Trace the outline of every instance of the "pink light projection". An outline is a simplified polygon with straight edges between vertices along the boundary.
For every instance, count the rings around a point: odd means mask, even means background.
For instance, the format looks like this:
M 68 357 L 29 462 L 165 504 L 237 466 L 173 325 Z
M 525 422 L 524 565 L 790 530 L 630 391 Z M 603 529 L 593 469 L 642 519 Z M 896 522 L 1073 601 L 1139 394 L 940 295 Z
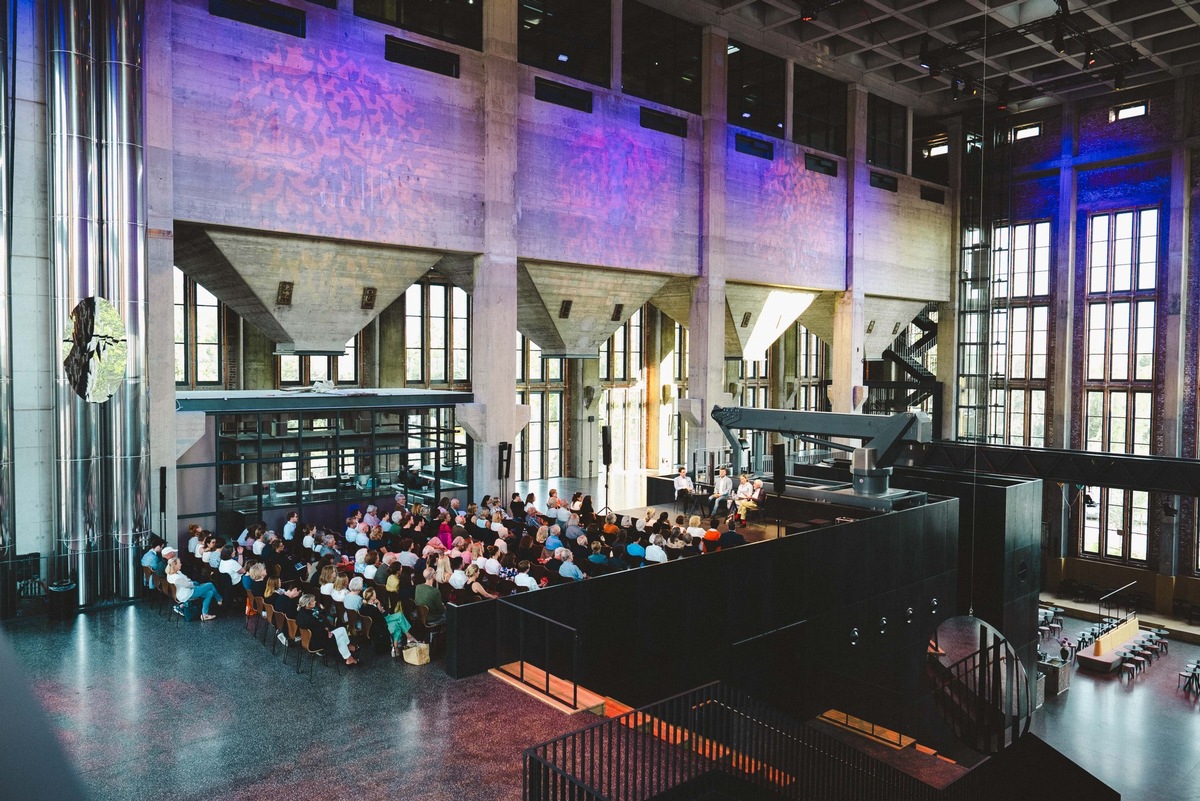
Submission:
M 455 179 L 449 166 L 462 157 L 459 152 L 448 150 L 446 141 L 471 137 L 470 120 L 438 120 L 457 110 L 432 102 L 415 103 L 412 86 L 401 84 L 402 68 L 374 62 L 340 48 L 277 45 L 254 58 L 223 114 L 223 125 L 214 125 L 205 144 L 209 151 L 231 153 L 231 196 L 220 201 L 245 208 L 241 223 L 349 238 L 403 241 L 416 245 L 437 244 L 419 236 L 434 221 L 446 218 L 445 193 Z M 479 215 L 463 214 L 463 234 L 469 237 Z
M 518 160 L 526 166 L 518 172 L 518 196 L 522 211 L 518 236 L 523 254 L 553 260 L 648 269 L 694 272 L 698 265 L 698 165 L 690 158 L 684 140 L 674 140 L 666 148 L 648 140 L 662 135 L 623 129 L 619 120 L 598 116 L 572 128 L 570 139 L 555 138 L 541 132 L 521 134 Z

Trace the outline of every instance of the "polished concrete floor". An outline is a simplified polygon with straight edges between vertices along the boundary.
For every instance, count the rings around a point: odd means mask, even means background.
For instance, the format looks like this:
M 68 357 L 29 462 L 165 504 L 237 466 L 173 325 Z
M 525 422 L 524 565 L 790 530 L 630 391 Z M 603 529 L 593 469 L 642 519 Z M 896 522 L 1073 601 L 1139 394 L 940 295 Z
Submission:
M 170 621 L 141 605 L 82 615 L 68 626 L 35 619 L 5 629 L 17 656 L 93 799 L 120 801 L 271 799 L 277 801 L 344 798 L 465 799 L 515 801 L 521 797 L 521 750 L 582 726 L 588 717 L 564 715 L 489 676 L 452 681 L 436 663 L 418 667 L 386 657 L 339 674 L 317 663 L 312 681 L 281 660 L 247 634 L 240 619 L 226 618 L 209 623 Z
M 387 658 L 339 674 L 317 663 L 313 681 L 251 638 L 235 617 L 204 624 L 169 621 L 148 607 L 130 606 L 81 616 L 69 625 L 34 619 L 6 627 L 10 643 L 93 799 L 294 799 L 398 796 L 407 799 L 519 800 L 522 748 L 586 725 L 595 718 L 563 715 L 486 675 L 452 682 L 436 663 L 418 668 Z M 1035 716 L 1032 730 L 1129 799 L 1200 800 L 1200 701 L 1175 688 L 1182 665 L 1200 657 L 1200 646 L 1174 641 L 1169 653 L 1132 681 L 1075 671 L 1068 692 L 1049 700 Z M 1067 633 L 1083 629 L 1083 621 L 1067 619 Z
M 1117 674 L 1100 675 L 1076 669 L 1071 677 L 1069 691 L 1050 699 L 1035 715 L 1031 730 L 1131 801 L 1189 801 L 1200 798 L 1200 699 L 1177 688 L 1179 675 L 1185 664 L 1200 658 L 1200 646 L 1173 640 L 1168 654 L 1156 660 L 1134 679 L 1123 679 Z M 1073 639 L 1086 626 L 1081 619 L 1066 617 L 1064 632 Z M 1050 642 L 1042 649 L 1057 651 Z

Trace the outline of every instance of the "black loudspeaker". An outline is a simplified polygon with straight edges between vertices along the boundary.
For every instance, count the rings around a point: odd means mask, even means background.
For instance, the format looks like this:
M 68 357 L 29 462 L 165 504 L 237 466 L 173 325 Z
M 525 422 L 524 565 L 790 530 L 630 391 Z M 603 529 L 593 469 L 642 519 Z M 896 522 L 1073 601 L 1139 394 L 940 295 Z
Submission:
M 512 444 L 507 442 L 500 442 L 499 447 L 498 478 L 502 480 L 507 480 L 510 476 L 513 448 Z
M 602 459 L 604 466 L 609 467 L 612 463 L 612 447 L 611 426 L 605 425 L 601 427 L 602 449 Z
M 786 465 L 785 461 L 786 457 L 784 444 L 780 443 L 772 445 L 773 478 L 775 494 L 783 494 L 786 487 Z
M 166 506 L 167 478 L 167 466 L 160 466 L 159 471 L 159 478 L 160 482 L 159 491 L 159 506 L 160 510 L 165 510 Z

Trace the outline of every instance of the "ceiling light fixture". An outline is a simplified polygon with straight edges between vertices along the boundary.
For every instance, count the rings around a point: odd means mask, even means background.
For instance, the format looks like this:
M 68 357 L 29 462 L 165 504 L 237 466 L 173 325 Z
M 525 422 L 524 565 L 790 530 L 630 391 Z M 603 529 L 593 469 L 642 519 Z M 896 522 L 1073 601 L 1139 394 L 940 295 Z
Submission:
M 1096 61 L 1095 55 L 1090 45 L 1089 45 L 1085 51 L 1084 60 L 1084 69 L 1090 69 L 1095 65 Z
M 1065 53 L 1065 38 L 1062 25 L 1060 23 L 1055 25 L 1055 32 L 1052 43 L 1055 50 L 1060 54 Z

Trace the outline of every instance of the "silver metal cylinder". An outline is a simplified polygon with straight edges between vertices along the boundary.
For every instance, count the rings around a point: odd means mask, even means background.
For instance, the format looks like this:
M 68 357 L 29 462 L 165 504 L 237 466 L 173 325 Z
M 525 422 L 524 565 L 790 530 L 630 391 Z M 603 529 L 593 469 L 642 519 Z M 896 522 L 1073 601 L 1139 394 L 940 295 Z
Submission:
M 15 515 L 13 502 L 15 493 L 13 436 L 13 411 L 11 293 L 12 173 L 12 106 L 9 94 L 9 64 L 14 51 L 14 32 L 10 27 L 10 0 L 3 0 L 0 4 L 0 127 L 0 562 L 15 556 Z M 0 586 L 0 608 L 5 604 L 6 588 Z M 8 610 L 0 609 L 0 617 L 6 616 Z
M 101 437 L 99 407 L 84 400 L 73 390 L 63 363 L 63 340 L 72 311 L 82 299 L 99 294 L 100 280 L 97 252 L 96 181 L 97 176 L 92 49 L 92 22 L 88 0 L 48 0 L 46 6 L 46 81 L 48 152 L 48 185 L 51 269 L 54 277 L 53 348 L 55 366 L 56 442 L 56 533 L 58 555 L 68 560 L 68 568 L 79 583 L 79 599 L 84 603 L 99 599 L 101 589 L 94 555 L 100 545 L 102 494 L 100 455 Z
M 103 465 L 108 509 L 103 520 L 115 549 L 113 587 L 119 597 L 134 597 L 138 590 L 135 555 L 137 546 L 150 531 L 150 486 L 146 322 L 146 208 L 144 187 L 143 39 L 144 7 L 142 0 L 93 0 L 95 23 L 95 107 L 97 118 L 99 229 L 99 254 L 104 292 L 125 323 L 128 353 L 124 385 L 105 405 L 103 415 L 105 442 Z

